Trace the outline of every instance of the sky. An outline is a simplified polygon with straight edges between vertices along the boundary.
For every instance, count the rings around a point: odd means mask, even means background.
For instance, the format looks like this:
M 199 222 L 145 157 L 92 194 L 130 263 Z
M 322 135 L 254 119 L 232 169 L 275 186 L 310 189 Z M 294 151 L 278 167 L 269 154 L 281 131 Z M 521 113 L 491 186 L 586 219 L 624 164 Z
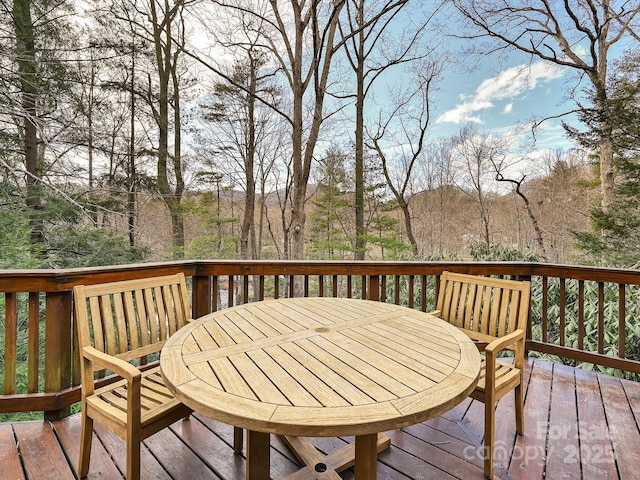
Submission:
M 510 54 L 508 65 L 503 59 L 499 62 L 494 58 L 488 57 L 478 60 L 473 71 L 450 65 L 443 71 L 436 91 L 430 95 L 430 105 L 433 98 L 431 118 L 426 141 L 436 143 L 455 136 L 470 122 L 480 135 L 496 138 L 507 138 L 509 154 L 505 158 L 504 176 L 520 180 L 524 175 L 528 179 L 549 173 L 548 159 L 553 158 L 556 151 L 567 153 L 578 145 L 568 138 L 562 125 L 563 121 L 579 127 L 575 114 L 546 120 L 536 127 L 534 140 L 531 123 L 552 116 L 559 116 L 576 108 L 573 100 L 567 100 L 569 89 L 577 79 L 573 71 L 541 60 L 533 61 L 527 54 Z M 495 183 L 490 187 L 500 190 L 511 186 L 503 183 Z M 389 144 L 389 151 L 399 148 Z
M 571 102 L 566 101 L 568 71 L 546 62 L 516 63 L 498 70 L 494 69 L 495 63 L 489 60 L 474 72 L 447 72 L 442 83 L 434 126 L 434 131 L 448 132 L 457 131 L 467 123 L 473 123 L 479 131 L 500 135 L 519 129 L 526 133 L 530 132 L 530 128 L 521 128 L 531 122 L 534 118 L 538 120 L 551 115 L 558 115 L 574 108 Z M 535 149 L 570 149 L 576 145 L 565 136 L 559 119 L 545 121 L 537 131 Z M 571 116 L 564 119 L 571 121 Z

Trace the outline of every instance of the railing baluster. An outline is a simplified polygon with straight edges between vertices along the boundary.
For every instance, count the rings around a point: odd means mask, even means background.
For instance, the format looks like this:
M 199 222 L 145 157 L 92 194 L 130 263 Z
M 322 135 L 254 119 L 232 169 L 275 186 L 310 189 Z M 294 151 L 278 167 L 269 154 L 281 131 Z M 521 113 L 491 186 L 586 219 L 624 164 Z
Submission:
M 244 274 L 243 279 L 243 303 L 248 303 L 249 299 L 249 276 Z
M 409 275 L 408 280 L 408 307 L 413 309 L 414 305 L 414 277 L 413 275 Z
M 235 276 L 233 275 L 229 275 L 228 277 L 227 302 L 227 307 L 231 307 L 235 305 L 234 297 L 235 281 Z
M 369 278 L 369 300 L 380 301 L 380 284 L 378 275 L 370 275 Z
M 211 281 L 212 282 L 211 287 L 211 292 L 212 298 L 211 296 L 212 311 L 217 311 L 219 307 L 218 302 L 218 297 L 220 296 L 219 279 L 218 275 L 213 275 Z
M 560 301 L 559 310 L 559 343 L 561 346 L 565 346 L 566 336 L 566 278 L 560 278 L 559 293 L 559 303 Z
M 541 314 L 541 318 L 542 326 L 541 324 L 542 334 L 542 342 L 547 344 L 548 340 L 548 278 L 546 277 L 542 277 L 542 297 Z
M 584 303 L 584 281 L 579 279 L 578 306 L 578 347 L 581 351 L 584 347 L 585 328 Z
M 259 279 L 259 286 L 257 299 L 261 301 L 265 299 L 265 276 L 260 274 Z M 254 293 L 255 291 L 255 284 L 254 286 Z
M 333 298 L 338 297 L 339 293 L 338 286 L 338 277 L 337 275 L 333 275 L 332 280 L 332 296 L 335 297 Z
M 39 327 L 40 319 L 40 295 L 36 292 L 30 292 L 28 303 L 28 386 L 27 384 L 28 393 L 37 393 L 39 390 L 39 361 L 40 331 Z
M 197 276 L 192 276 L 192 314 L 194 318 L 198 318 L 209 313 L 217 308 L 212 306 L 212 299 L 213 297 L 213 305 L 217 305 L 217 298 L 215 294 L 212 298 L 211 282 L 211 277 L 207 275 Z M 218 280 L 214 276 L 214 281 Z
M 14 394 L 16 391 L 17 352 L 17 333 L 18 329 L 17 322 L 17 294 L 14 292 L 7 292 L 5 295 L 5 322 L 4 343 L 5 347 L 4 372 L 4 395 Z
M 619 284 L 618 287 L 618 347 L 618 356 L 621 358 L 625 358 L 626 341 L 626 289 L 624 284 Z
M 605 312 L 605 307 L 604 282 L 598 282 L 598 353 L 604 353 L 604 348 Z
M 401 304 L 400 303 L 400 279 L 401 279 L 400 275 L 395 275 L 394 282 L 394 303 L 397 305 Z

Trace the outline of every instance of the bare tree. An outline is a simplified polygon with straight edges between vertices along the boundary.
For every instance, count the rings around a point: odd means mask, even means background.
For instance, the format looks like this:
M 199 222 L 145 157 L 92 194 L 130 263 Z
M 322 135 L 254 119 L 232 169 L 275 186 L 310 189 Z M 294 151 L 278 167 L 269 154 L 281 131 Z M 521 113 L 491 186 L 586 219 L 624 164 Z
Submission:
M 409 2 L 406 0 L 347 0 L 339 30 L 343 40 L 344 49 L 350 68 L 354 71 L 356 81 L 355 102 L 355 216 L 356 229 L 355 250 L 356 259 L 365 260 L 366 242 L 364 219 L 364 189 L 365 101 L 375 82 L 384 72 L 395 66 L 412 61 L 425 55 L 416 48 L 426 24 L 408 27 L 414 30 L 394 35 L 398 40 L 394 41 L 391 36 L 385 34 L 392 29 L 397 30 L 401 22 L 406 24 L 406 18 L 400 18 L 399 14 Z
M 466 124 L 456 137 L 452 151 L 453 159 L 457 169 L 457 186 L 476 203 L 481 223 L 482 235 L 482 241 L 488 250 L 491 246 L 490 217 L 490 208 L 491 200 L 496 194 L 489 189 L 490 180 L 494 178 L 495 172 L 494 164 L 501 163 L 500 157 L 505 156 L 503 140 L 479 133 L 473 124 Z
M 233 68 L 234 72 L 230 74 L 236 84 L 245 85 L 246 91 L 226 82 L 216 83 L 213 88 L 212 104 L 204 106 L 204 119 L 214 122 L 211 127 L 212 135 L 202 147 L 206 149 L 212 149 L 218 152 L 217 170 L 224 172 L 244 188 L 245 194 L 240 240 L 240 254 L 243 259 L 257 259 L 261 257 L 259 246 L 260 231 L 256 232 L 256 211 L 260 214 L 259 229 L 262 224 L 264 211 L 264 197 L 268 179 L 275 160 L 274 151 L 278 152 L 279 141 L 276 137 L 281 133 L 277 130 L 278 122 L 267 108 L 256 101 L 256 95 L 272 98 L 278 95 L 279 89 L 270 84 L 270 71 L 264 72 L 266 57 L 251 47 L 246 50 L 246 58 L 238 61 Z M 256 201 L 261 198 L 260 209 L 256 210 Z
M 181 203 L 185 188 L 183 173 L 181 96 L 185 93 L 182 85 L 186 83 L 182 75 L 181 65 L 186 39 L 184 9 L 198 0 L 178 0 L 174 2 L 167 0 L 144 0 L 135 2 L 121 2 L 118 10 L 113 12 L 119 19 L 128 23 L 133 33 L 147 41 L 153 46 L 155 65 L 155 78 L 148 74 L 147 90 L 144 96 L 158 128 L 157 142 L 157 184 L 159 192 L 170 213 L 172 225 L 172 240 L 175 257 L 182 257 L 184 248 L 184 221 Z
M 324 108 L 332 60 L 339 46 L 336 41 L 338 19 L 345 0 L 318 0 L 311 2 L 296 0 L 269 0 L 265 2 L 252 2 L 240 0 L 221 1 L 214 0 L 214 4 L 224 9 L 230 9 L 242 12 L 247 18 L 248 24 L 260 29 L 262 42 L 259 46 L 269 52 L 275 62 L 277 71 L 282 74 L 291 94 L 291 106 L 286 110 L 257 95 L 258 100 L 265 103 L 288 122 L 291 130 L 292 185 L 291 198 L 291 258 L 300 259 L 304 258 L 307 189 L 310 173 L 321 128 L 326 116 Z M 234 82 L 221 68 L 191 52 L 194 58 L 229 82 Z M 244 89 L 243 85 L 235 85 Z
M 514 186 L 516 194 L 523 200 L 527 214 L 533 226 L 535 232 L 536 240 L 539 249 L 540 249 L 542 261 L 547 262 L 547 256 L 543 238 L 543 233 L 530 201 L 528 197 L 523 190 L 523 185 L 527 175 L 522 175 L 519 180 L 505 177 L 498 166 L 494 165 L 496 169 L 496 180 L 499 182 L 505 182 L 510 183 Z
M 413 90 L 395 99 L 395 107 L 384 120 L 380 119 L 376 131 L 368 134 L 371 143 L 367 146 L 376 150 L 386 182 L 392 192 L 395 200 L 403 215 L 406 233 L 414 255 L 418 256 L 418 245 L 413 231 L 409 200 L 415 164 L 420 160 L 430 119 L 430 101 L 429 96 L 433 85 L 441 72 L 442 66 L 441 61 L 421 61 L 413 70 L 415 84 Z
M 421 161 L 416 164 L 416 170 L 414 188 L 416 192 L 411 199 L 412 222 L 416 228 L 417 238 L 419 242 L 419 254 L 426 255 L 436 255 L 441 259 L 449 249 L 450 229 L 448 225 L 452 220 L 451 213 L 453 206 L 451 200 L 452 192 L 458 196 L 458 191 L 453 187 L 454 181 L 452 163 L 452 137 L 437 139 L 426 144 L 423 149 Z
M 594 100 L 596 109 L 601 112 L 604 123 L 599 143 L 601 195 L 601 203 L 605 211 L 614 201 L 614 183 L 612 125 L 605 125 L 609 118 L 606 114 L 609 102 L 607 88 L 609 57 L 612 46 L 629 36 L 637 39 L 636 21 L 640 13 L 640 3 L 623 0 L 591 0 L 558 2 L 547 0 L 534 3 L 527 0 L 510 1 L 500 0 L 454 0 L 454 5 L 479 33 L 470 36 L 490 41 L 484 52 L 505 49 L 516 49 L 556 65 L 572 69 L 578 74 L 579 82 L 586 77 L 594 90 Z

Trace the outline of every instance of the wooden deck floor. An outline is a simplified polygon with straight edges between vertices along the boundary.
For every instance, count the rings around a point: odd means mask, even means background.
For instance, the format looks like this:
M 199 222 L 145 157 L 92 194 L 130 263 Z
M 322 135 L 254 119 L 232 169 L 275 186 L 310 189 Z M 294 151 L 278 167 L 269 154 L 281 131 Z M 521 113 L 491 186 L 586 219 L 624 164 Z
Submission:
M 640 479 L 640 384 L 582 371 L 539 360 L 530 360 L 526 371 L 525 436 L 519 437 L 515 434 L 512 393 L 498 404 L 496 434 L 496 478 L 509 479 Z M 467 400 L 443 416 L 399 431 L 388 432 L 393 445 L 379 456 L 378 479 L 482 479 L 481 445 L 483 426 L 483 404 Z M 142 454 L 142 479 L 211 479 L 240 480 L 245 478 L 245 459 L 231 450 L 233 428 L 194 414 L 189 421 L 180 421 L 146 440 Z M 56 423 L 30 422 L 0 425 L 0 479 L 64 480 L 77 478 L 75 473 L 78 451 L 80 420 L 77 415 Z M 122 479 L 125 455 L 123 441 L 99 428 L 94 438 L 89 479 Z M 291 454 L 278 438 L 272 438 L 272 478 L 280 479 L 299 467 Z M 314 439 L 319 450 L 330 452 L 353 439 Z M 353 479 L 353 471 L 342 473 L 343 479 Z

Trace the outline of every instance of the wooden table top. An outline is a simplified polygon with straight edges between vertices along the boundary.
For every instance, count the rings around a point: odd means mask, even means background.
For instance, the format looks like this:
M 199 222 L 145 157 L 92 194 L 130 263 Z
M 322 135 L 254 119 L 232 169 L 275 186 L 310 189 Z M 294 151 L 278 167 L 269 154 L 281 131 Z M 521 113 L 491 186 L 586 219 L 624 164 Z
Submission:
M 449 324 L 426 313 L 382 302 L 329 298 L 293 298 L 250 303 L 215 312 L 190 323 L 170 338 L 161 353 L 161 370 L 168 386 L 177 398 L 193 409 L 225 423 L 259 432 L 298 436 L 325 436 L 366 435 L 412 425 L 445 412 L 467 397 L 475 387 L 480 369 L 480 357 L 477 349 L 465 334 Z

